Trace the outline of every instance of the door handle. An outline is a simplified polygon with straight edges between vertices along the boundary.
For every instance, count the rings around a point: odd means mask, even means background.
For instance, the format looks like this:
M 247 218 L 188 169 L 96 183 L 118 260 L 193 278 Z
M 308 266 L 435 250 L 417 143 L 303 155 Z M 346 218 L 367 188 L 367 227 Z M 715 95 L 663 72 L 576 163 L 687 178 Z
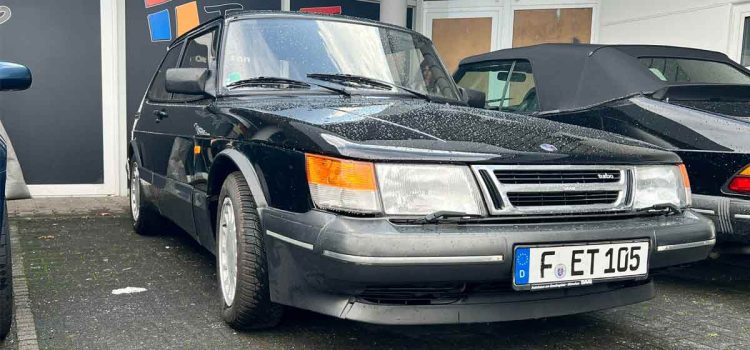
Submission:
M 156 118 L 155 121 L 158 123 L 163 119 L 168 117 L 168 113 L 163 109 L 159 110 L 154 110 L 153 113 L 154 114 Z

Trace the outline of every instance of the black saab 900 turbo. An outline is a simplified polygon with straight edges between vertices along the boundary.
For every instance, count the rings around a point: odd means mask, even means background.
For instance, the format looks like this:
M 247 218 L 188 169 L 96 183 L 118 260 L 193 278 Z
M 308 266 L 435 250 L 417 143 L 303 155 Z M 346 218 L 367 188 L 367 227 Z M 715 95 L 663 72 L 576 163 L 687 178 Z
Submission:
M 438 58 L 430 40 L 414 32 L 398 27 L 341 17 L 280 13 L 241 13 L 207 23 L 173 42 L 150 86 L 133 129 L 129 158 L 131 204 L 135 230 L 142 234 L 155 233 L 162 216 L 179 225 L 216 256 L 224 320 L 240 330 L 277 325 L 285 304 L 337 317 L 381 324 L 467 323 L 535 318 L 584 312 L 643 301 L 655 296 L 650 271 L 706 258 L 715 241 L 712 223 L 689 210 L 690 194 L 681 160 L 675 154 L 612 134 L 524 116 L 467 108 L 461 97 L 470 93 L 457 88 Z
M 520 113 L 529 113 L 539 117 L 620 134 L 674 151 L 683 159 L 690 175 L 695 210 L 714 219 L 722 249 L 745 250 L 750 242 L 750 144 L 746 141 L 750 132 L 750 72 L 721 53 L 688 48 L 638 45 L 590 45 L 547 44 L 523 48 L 502 50 L 464 59 L 454 77 L 460 86 L 471 87 L 486 93 L 485 108 Z

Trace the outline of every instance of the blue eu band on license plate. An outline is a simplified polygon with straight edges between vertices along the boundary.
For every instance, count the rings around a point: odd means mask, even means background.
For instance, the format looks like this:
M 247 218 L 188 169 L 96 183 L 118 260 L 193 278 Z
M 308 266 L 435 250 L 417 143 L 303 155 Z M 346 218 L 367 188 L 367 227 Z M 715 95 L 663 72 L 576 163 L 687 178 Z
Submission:
M 515 273 L 514 280 L 517 285 L 523 285 L 528 284 L 529 278 L 530 252 L 530 248 L 517 248 L 515 252 Z

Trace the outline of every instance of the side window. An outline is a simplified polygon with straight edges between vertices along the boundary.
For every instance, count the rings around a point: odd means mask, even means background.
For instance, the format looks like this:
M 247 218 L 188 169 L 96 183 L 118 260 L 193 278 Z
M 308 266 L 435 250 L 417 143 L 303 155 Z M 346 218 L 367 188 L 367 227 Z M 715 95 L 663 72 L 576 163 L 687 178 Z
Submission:
M 208 69 L 213 65 L 214 67 L 217 53 L 217 46 L 214 44 L 217 30 L 213 30 L 211 31 L 190 39 L 187 43 L 186 49 L 179 66 L 181 68 L 203 68 Z M 173 100 L 183 101 L 188 100 L 193 100 L 197 97 L 193 95 L 186 95 L 174 94 Z
M 149 90 L 148 95 L 148 100 L 159 101 L 168 101 L 172 95 L 165 90 L 165 80 L 166 70 L 170 68 L 174 68 L 177 66 L 180 53 L 184 45 L 180 44 L 170 49 L 158 70 Z
M 530 62 L 526 60 L 508 60 L 494 62 L 490 64 L 481 64 L 462 68 L 463 73 L 458 82 L 459 86 L 484 92 L 486 96 L 486 104 L 484 108 L 512 112 L 531 112 L 538 111 L 538 101 L 533 73 Z
M 209 68 L 209 63 L 216 59 L 216 47 L 214 44 L 214 38 L 216 31 L 214 30 L 192 39 L 188 42 L 180 67 L 183 68 Z

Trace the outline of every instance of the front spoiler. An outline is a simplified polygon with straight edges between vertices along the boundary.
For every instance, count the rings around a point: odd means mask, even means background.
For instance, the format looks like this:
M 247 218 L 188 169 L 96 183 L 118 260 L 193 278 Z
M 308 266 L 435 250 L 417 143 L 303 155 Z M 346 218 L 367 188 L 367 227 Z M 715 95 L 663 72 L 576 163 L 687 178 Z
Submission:
M 310 310 L 337 317 L 382 324 L 422 324 L 502 321 L 555 316 L 596 310 L 641 302 L 654 297 L 653 286 L 651 280 L 604 283 L 584 287 L 532 292 L 499 291 L 487 294 L 469 294 L 447 303 L 429 303 L 418 305 L 398 305 L 376 302 L 363 297 L 370 289 L 417 285 L 422 286 L 453 282 L 471 284 L 492 283 L 510 288 L 512 272 L 512 252 L 515 245 L 649 239 L 651 243 L 650 269 L 654 269 L 683 264 L 705 259 L 713 247 L 715 236 L 712 222 L 688 211 L 680 215 L 583 222 L 518 224 L 436 225 L 396 225 L 383 218 L 351 218 L 319 211 L 292 213 L 263 208 L 261 215 L 266 234 L 271 298 L 275 302 Z

